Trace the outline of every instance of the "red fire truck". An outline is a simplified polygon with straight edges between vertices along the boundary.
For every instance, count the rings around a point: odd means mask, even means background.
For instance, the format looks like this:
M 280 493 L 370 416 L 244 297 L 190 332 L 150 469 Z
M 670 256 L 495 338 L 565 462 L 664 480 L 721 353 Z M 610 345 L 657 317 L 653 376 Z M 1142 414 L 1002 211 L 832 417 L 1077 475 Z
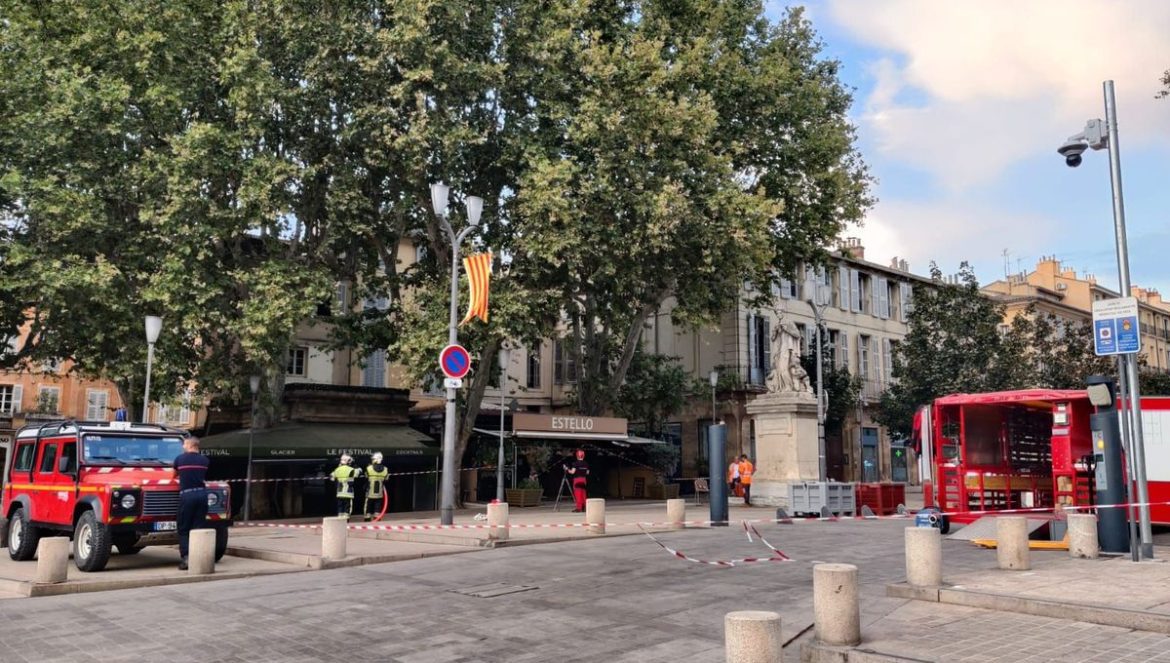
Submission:
M 972 512 L 1091 504 L 1093 500 L 1090 417 L 1094 410 L 1085 390 L 1053 390 L 1036 389 L 975 394 L 956 394 L 940 398 L 920 410 L 914 424 L 921 441 L 921 476 L 930 478 L 933 502 L 955 522 L 971 522 L 980 516 Z M 1142 422 L 1150 503 L 1170 502 L 1170 397 L 1142 397 Z M 1170 525 L 1170 504 L 1151 505 L 1151 521 Z

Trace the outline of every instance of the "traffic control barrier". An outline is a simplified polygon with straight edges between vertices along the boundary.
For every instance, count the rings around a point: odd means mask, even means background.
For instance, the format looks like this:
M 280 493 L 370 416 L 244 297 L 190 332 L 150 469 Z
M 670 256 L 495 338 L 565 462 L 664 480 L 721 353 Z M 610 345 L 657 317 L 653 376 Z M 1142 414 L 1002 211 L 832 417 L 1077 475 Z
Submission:
M 585 520 L 586 524 L 586 531 L 591 534 L 604 534 L 606 529 L 605 516 L 605 500 L 602 498 L 588 498 L 586 501 Z
M 684 528 L 685 517 L 686 513 L 686 504 L 684 499 L 667 499 L 666 504 L 667 520 L 670 524 L 671 529 L 680 529 Z
M 348 518 L 343 516 L 324 518 L 322 524 L 322 558 L 326 560 L 344 560 L 347 554 L 347 546 Z
M 816 564 L 813 570 L 814 610 L 814 622 L 816 639 L 823 644 L 833 646 L 855 646 L 861 642 L 859 601 L 858 597 L 858 570 L 856 566 L 848 564 Z
M 1069 552 L 1071 557 L 1077 558 L 1094 559 L 1098 558 L 1100 551 L 1098 536 L 1097 517 L 1093 514 L 1069 514 L 1067 519 L 1069 540 Z
M 942 584 L 942 557 L 941 532 L 935 527 L 906 527 L 905 532 L 905 560 L 907 581 L 909 585 L 921 587 L 936 587 Z
M 1007 570 L 1028 570 L 1030 566 L 1030 553 L 1027 521 L 1025 517 L 1013 516 L 997 518 L 997 559 L 999 568 Z
M 504 541 L 508 539 L 510 526 L 509 521 L 509 505 L 505 502 L 493 502 L 488 505 L 487 510 L 488 525 L 492 527 L 488 532 L 488 539 L 493 540 Z
M 727 663 L 781 663 L 783 655 L 782 651 L 783 643 L 782 637 L 781 618 L 778 613 L 767 611 L 736 611 L 725 614 L 725 654 Z
M 67 571 L 71 541 L 66 537 L 45 537 L 40 539 L 37 550 L 37 564 L 35 578 L 36 583 L 52 584 L 64 582 L 67 578 Z
M 188 567 L 189 573 L 195 575 L 214 574 L 215 560 L 216 530 L 208 528 L 192 529 L 189 534 Z

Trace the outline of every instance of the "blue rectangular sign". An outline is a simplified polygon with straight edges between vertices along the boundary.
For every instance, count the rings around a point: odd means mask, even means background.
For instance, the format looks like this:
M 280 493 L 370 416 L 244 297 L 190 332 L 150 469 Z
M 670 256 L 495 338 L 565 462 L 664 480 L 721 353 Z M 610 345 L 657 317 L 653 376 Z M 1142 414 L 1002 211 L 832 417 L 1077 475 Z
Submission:
M 1140 353 L 1141 343 L 1139 321 L 1139 304 L 1135 297 L 1126 297 L 1094 301 L 1093 306 L 1093 327 L 1095 353 L 1099 356 Z
M 1094 337 L 1095 353 L 1098 355 L 1109 355 L 1118 353 L 1116 337 L 1116 327 L 1114 319 L 1094 320 Z
M 1140 351 L 1140 337 L 1138 323 L 1138 318 L 1134 316 L 1118 318 L 1115 322 L 1116 326 L 1116 338 L 1117 352 L 1122 354 L 1131 353 L 1136 353 Z

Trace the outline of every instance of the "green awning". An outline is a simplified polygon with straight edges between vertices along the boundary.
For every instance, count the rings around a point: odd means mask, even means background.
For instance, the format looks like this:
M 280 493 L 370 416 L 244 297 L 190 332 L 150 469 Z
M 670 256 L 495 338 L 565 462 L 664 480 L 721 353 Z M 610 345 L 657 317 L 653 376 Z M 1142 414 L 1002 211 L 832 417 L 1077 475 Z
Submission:
M 434 457 L 440 455 L 440 447 L 432 438 L 405 425 L 309 423 L 286 422 L 271 428 L 254 430 L 253 459 L 258 460 L 336 458 L 345 453 L 358 457 L 380 452 L 389 460 L 395 457 L 426 456 Z M 201 438 L 201 452 L 212 457 L 248 458 L 249 428 Z

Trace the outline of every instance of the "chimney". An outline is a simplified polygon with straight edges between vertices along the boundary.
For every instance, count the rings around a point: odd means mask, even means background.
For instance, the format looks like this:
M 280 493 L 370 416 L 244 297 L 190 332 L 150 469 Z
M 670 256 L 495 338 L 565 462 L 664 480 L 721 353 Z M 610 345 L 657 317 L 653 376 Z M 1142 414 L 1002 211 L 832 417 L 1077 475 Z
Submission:
M 864 249 L 859 238 L 853 237 L 846 237 L 839 244 L 839 249 L 842 254 L 857 260 L 865 260 Z

